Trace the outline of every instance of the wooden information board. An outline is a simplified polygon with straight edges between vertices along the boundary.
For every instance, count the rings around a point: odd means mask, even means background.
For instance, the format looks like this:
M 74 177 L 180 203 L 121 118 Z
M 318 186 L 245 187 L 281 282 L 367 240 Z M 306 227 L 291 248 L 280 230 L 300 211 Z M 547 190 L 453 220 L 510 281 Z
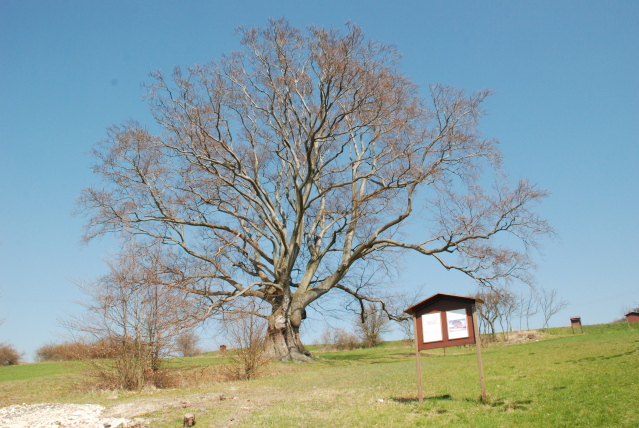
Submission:
M 423 401 L 420 351 L 430 349 L 473 344 L 477 344 L 477 352 L 482 400 L 486 400 L 481 352 L 481 342 L 475 309 L 476 303 L 483 303 L 481 299 L 438 293 L 427 299 L 408 308 L 404 311 L 414 317 L 419 403 Z
M 458 296 L 445 294 L 437 294 L 405 310 L 405 312 L 414 316 L 417 320 L 415 336 L 419 350 L 423 350 L 446 347 L 472 344 L 476 344 L 473 314 L 475 302 L 484 303 L 479 300 L 469 297 Z

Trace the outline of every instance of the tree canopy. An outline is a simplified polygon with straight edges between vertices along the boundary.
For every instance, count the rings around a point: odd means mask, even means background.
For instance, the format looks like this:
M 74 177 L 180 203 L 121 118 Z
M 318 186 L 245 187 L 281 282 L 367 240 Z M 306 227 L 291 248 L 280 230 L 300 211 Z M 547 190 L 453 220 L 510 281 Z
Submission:
M 351 280 L 408 250 L 436 260 L 443 268 L 460 271 L 484 285 L 513 278 L 527 279 L 531 264 L 529 248 L 537 246 L 539 237 L 552 230 L 532 209 L 547 193 L 522 179 L 511 189 L 501 166 L 497 141 L 483 138 L 477 127 L 488 90 L 472 93 L 439 84 L 423 91 L 398 69 L 400 56 L 394 47 L 367 38 L 359 27 L 348 24 L 344 30 L 313 27 L 303 30 L 291 27 L 286 20 L 273 20 L 264 28 L 240 29 L 242 49 L 210 63 L 183 70 L 177 67 L 170 78 L 156 71 L 146 94 L 156 123 L 149 127 L 134 121 L 111 127 L 105 140 L 94 151 L 100 184 L 84 189 L 79 203 L 90 214 L 85 239 L 111 232 L 161 244 L 165 254 L 162 265 L 168 283 L 208 300 L 210 313 L 244 307 L 243 299 L 258 299 L 269 305 L 267 343 L 270 354 L 280 359 L 304 359 L 309 355 L 298 337 L 306 306 L 335 290 L 354 300 L 384 303 L 379 291 Z

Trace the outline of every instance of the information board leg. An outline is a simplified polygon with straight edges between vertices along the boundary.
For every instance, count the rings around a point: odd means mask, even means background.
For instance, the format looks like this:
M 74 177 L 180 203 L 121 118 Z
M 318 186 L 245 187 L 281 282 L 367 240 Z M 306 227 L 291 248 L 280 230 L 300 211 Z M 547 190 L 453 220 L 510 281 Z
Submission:
M 423 402 L 422 375 L 421 364 L 421 357 L 419 349 L 418 339 L 415 334 L 415 347 L 416 367 L 417 377 L 418 391 L 418 395 L 419 403 L 422 404 Z M 417 319 L 418 318 L 414 317 L 414 331 L 417 332 Z
M 473 305 L 472 308 L 474 329 L 476 344 L 477 355 L 480 378 L 481 396 L 482 402 L 485 402 L 487 397 L 484 380 L 483 362 L 481 352 L 481 339 L 479 330 L 479 326 L 475 309 L 475 305 Z

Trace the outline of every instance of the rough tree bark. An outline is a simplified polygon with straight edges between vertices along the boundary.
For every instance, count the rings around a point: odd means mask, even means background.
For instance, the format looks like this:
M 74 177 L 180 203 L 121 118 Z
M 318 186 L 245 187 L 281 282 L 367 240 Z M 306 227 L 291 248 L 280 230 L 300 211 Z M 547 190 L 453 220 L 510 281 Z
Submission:
M 241 299 L 260 299 L 272 307 L 270 313 L 254 314 L 268 318 L 267 348 L 274 358 L 304 360 L 309 357 L 298 336 L 306 308 L 328 293 L 342 293 L 346 299 L 383 305 L 382 291 L 350 281 L 363 264 L 383 264 L 407 250 L 432 258 L 445 269 L 459 270 L 484 285 L 510 278 L 526 279 L 530 262 L 528 250 L 535 246 L 539 236 L 550 232 L 549 226 L 530 209 L 547 194 L 522 179 L 511 190 L 500 166 L 500 154 L 495 141 L 482 138 L 477 126 L 482 113 L 481 106 L 489 91 L 468 94 L 450 87 L 432 85 L 426 99 L 416 85 L 398 70 L 399 55 L 395 48 L 367 39 L 360 28 L 349 24 L 344 32 L 313 27 L 304 32 L 279 19 L 262 28 L 241 29 L 243 50 L 223 57 L 217 62 L 174 72 L 171 80 L 154 72 L 155 83 L 149 86 L 148 97 L 156 123 L 153 131 L 134 121 L 110 129 L 107 139 L 96 147 L 96 171 L 103 185 L 84 189 L 79 203 L 90 214 L 85 239 L 108 233 L 131 235 L 160 243 L 165 252 L 167 283 L 209 301 L 209 314 L 235 310 Z M 499 239 L 503 235 L 517 238 L 521 248 L 510 248 Z M 421 223 L 419 229 L 410 229 L 410 221 Z M 485 188 L 478 183 L 493 183 Z

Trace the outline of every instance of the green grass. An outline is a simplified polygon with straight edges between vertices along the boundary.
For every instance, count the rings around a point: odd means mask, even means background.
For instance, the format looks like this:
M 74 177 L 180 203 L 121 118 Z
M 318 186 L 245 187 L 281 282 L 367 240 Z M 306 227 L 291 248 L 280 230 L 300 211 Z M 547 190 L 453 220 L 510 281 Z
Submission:
M 79 370 L 83 367 L 83 363 L 73 362 L 44 362 L 42 363 L 12 366 L 0 366 L 0 382 L 16 381 L 41 378 L 59 375 L 65 375 Z
M 58 397 L 56 401 L 95 402 L 107 405 L 134 400 L 143 409 L 146 402 L 162 403 L 144 415 L 157 428 L 180 426 L 182 415 L 187 412 L 196 413 L 199 426 L 294 427 L 372 427 L 443 426 L 502 427 L 576 426 L 625 427 L 635 426 L 639 418 L 639 331 L 622 323 L 596 326 L 584 326 L 584 334 L 566 329 L 549 329 L 543 333 L 544 339 L 516 345 L 487 347 L 482 349 L 488 401 L 481 403 L 475 347 L 450 348 L 444 357 L 442 349 L 422 352 L 424 403 L 419 405 L 417 397 L 414 351 L 400 342 L 388 343 L 373 349 L 317 353 L 318 361 L 311 364 L 271 364 L 267 375 L 254 381 L 210 384 L 199 388 L 122 394 L 111 403 L 103 395 L 54 392 L 46 392 L 52 379 L 59 379 L 65 366 L 34 369 L 41 364 L 0 368 L 0 391 L 2 406 L 25 399 L 12 396 L 15 387 L 27 382 L 43 394 L 42 402 Z M 220 359 L 202 357 L 175 362 L 190 366 L 203 366 Z M 39 402 L 38 395 L 33 394 L 26 402 Z M 34 368 L 33 375 L 27 375 L 30 367 Z
M 85 363 L 79 362 L 47 362 L 14 366 L 0 366 L 0 406 L 5 406 L 13 404 L 31 403 L 57 401 L 67 401 L 76 397 L 76 391 L 83 378 L 83 373 L 86 367 Z

